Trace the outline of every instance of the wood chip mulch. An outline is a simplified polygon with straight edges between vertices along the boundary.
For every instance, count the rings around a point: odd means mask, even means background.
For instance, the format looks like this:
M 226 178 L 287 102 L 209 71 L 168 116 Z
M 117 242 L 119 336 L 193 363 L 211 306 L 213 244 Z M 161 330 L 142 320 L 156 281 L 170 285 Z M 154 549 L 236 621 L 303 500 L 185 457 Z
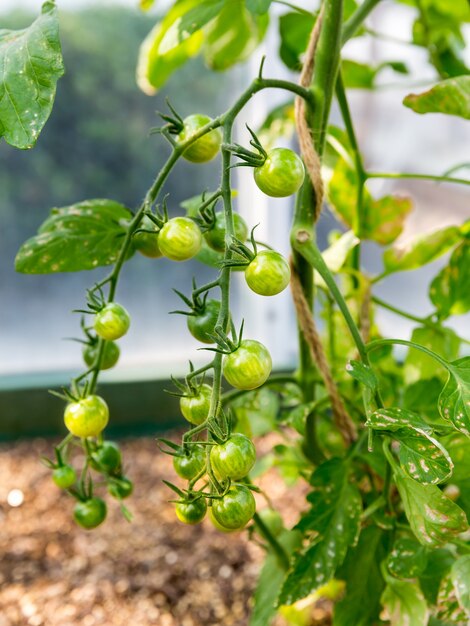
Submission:
M 71 517 L 73 502 L 52 483 L 49 471 L 38 461 L 41 454 L 51 455 L 53 442 L 41 439 L 0 445 L 0 626 L 151 626 L 247 626 L 250 612 L 250 599 L 263 558 L 263 550 L 248 540 L 246 532 L 227 535 L 217 532 L 207 519 L 197 527 L 188 527 L 178 521 L 168 500 L 172 495 L 161 479 L 175 481 L 171 458 L 159 452 L 153 438 L 121 441 L 127 473 L 135 484 L 135 491 L 129 502 L 134 518 L 130 524 L 121 515 L 118 504 L 108 499 L 108 518 L 102 526 L 92 531 L 86 531 L 76 526 Z M 289 525 L 295 521 L 303 502 L 305 486 L 287 488 L 275 471 L 269 471 L 260 484 L 269 494 Z M 20 506 L 12 506 L 7 502 L 15 495 L 19 489 L 25 500 Z M 265 452 L 270 445 L 269 438 L 259 444 Z

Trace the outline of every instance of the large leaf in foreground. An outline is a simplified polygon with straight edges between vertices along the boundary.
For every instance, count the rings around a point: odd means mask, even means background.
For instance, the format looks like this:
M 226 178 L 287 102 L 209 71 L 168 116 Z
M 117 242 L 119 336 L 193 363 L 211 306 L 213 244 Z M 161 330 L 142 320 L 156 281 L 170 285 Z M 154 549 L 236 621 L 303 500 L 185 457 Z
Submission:
M 449 377 L 447 382 L 439 397 L 439 410 L 443 418 L 451 422 L 455 428 L 470 437 L 470 357 L 465 357 L 452 362 L 449 366 Z
M 470 76 L 463 75 L 445 80 L 437 84 L 427 91 L 420 94 L 411 94 L 405 97 L 403 104 L 419 114 L 431 113 L 440 113 L 458 116 L 466 119 L 470 119 Z
M 434 547 L 440 546 L 452 540 L 455 536 L 468 530 L 468 523 L 464 511 L 456 504 L 444 495 L 442 491 L 435 485 L 422 485 L 399 471 L 395 476 L 396 485 L 400 494 L 408 521 L 418 541 L 425 546 Z
M 313 490 L 307 498 L 312 507 L 303 517 L 296 527 L 305 532 L 311 531 L 316 534 L 306 549 L 295 557 L 292 568 L 288 574 L 279 597 L 279 604 L 291 604 L 308 595 L 329 581 L 343 562 L 349 547 L 355 544 L 360 528 L 360 520 L 362 509 L 361 497 L 357 487 L 349 482 L 349 465 L 339 459 L 332 459 L 317 467 L 311 479 Z
M 429 610 L 426 601 L 418 584 L 410 581 L 400 581 L 389 577 L 387 582 L 387 586 L 382 596 L 381 600 L 391 624 L 395 626 L 427 626 L 429 617 Z
M 40 274 L 89 270 L 116 262 L 132 213 L 128 208 L 112 200 L 96 199 L 89 200 L 66 207 L 53 209 L 50 216 L 39 229 L 38 234 L 25 242 L 16 255 L 15 266 L 18 272 L 32 274 Z
M 59 35 L 59 28 L 56 4 L 49 0 L 43 4 L 42 13 L 29 27 L 23 30 L 0 30 L 0 133 L 10 145 L 22 149 L 28 149 L 34 146 L 43 127 L 51 112 L 56 92 L 56 83 L 64 72 Z

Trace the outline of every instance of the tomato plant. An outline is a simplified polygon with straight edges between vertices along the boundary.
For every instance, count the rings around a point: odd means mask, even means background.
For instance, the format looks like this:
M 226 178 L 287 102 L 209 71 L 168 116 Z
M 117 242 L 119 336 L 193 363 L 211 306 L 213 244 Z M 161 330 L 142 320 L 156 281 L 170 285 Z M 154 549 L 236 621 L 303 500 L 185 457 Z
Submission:
M 265 76 L 264 67 L 227 110 L 212 118 L 197 112 L 183 119 L 171 103 L 156 131 L 169 145 L 169 156 L 136 211 L 112 200 L 90 200 L 54 210 L 35 236 L 20 247 L 15 267 L 25 273 L 89 270 L 99 265 L 113 265 L 108 275 L 90 287 L 82 314 L 87 367 L 60 396 L 67 402 L 64 418 L 69 434 L 56 448 L 57 462 L 49 462 L 55 482 L 78 500 L 73 517 L 86 529 L 100 524 L 106 516 L 106 502 L 93 494 L 93 471 L 102 475 L 111 495 L 121 500 L 132 492 L 132 483 L 123 475 L 120 453 L 101 437 L 109 417 L 105 401 L 96 393 L 101 371 L 110 365 L 110 342 L 127 333 L 130 316 L 115 300 L 121 274 L 136 248 L 157 264 L 161 255 L 176 261 L 200 259 L 213 267 L 214 279 L 182 296 L 189 333 L 204 345 L 206 360 L 196 368 L 191 364 L 182 382 L 175 380 L 181 413 L 190 424 L 181 441 L 161 440 L 161 449 L 172 455 L 175 472 L 183 484 L 166 483 L 177 494 L 176 517 L 187 524 L 199 523 L 208 512 L 214 526 L 224 533 L 248 527 L 268 553 L 255 595 L 251 626 L 269 626 L 279 609 L 330 593 L 334 626 L 460 625 L 470 619 L 469 500 L 470 367 L 469 342 L 451 327 L 452 317 L 470 312 L 470 229 L 468 220 L 413 237 L 405 246 L 398 241 L 413 201 L 392 191 L 381 197 L 374 181 L 399 179 L 405 190 L 411 179 L 426 185 L 470 185 L 463 163 L 445 164 L 438 173 L 373 171 L 364 160 L 349 89 L 376 89 L 383 68 L 402 76 L 414 71 L 393 58 L 375 66 L 350 59 L 344 47 L 352 37 L 384 38 L 365 22 L 378 1 L 349 2 L 325 0 L 307 10 L 292 3 L 246 0 L 203 1 L 173 3 L 141 48 L 137 82 L 148 94 L 162 87 L 169 76 L 191 57 L 201 52 L 212 69 L 223 70 L 247 58 L 265 36 L 269 19 L 277 20 L 274 5 L 280 4 L 281 59 L 300 81 Z M 466 2 L 413 2 L 412 38 L 398 43 L 419 47 L 428 57 L 435 84 L 403 98 L 409 112 L 470 118 L 468 70 L 463 51 L 470 14 Z M 256 339 L 243 339 L 243 324 L 236 326 L 231 305 L 232 272 L 243 268 L 248 286 L 261 297 L 278 294 L 290 283 L 299 330 L 298 362 L 291 372 L 273 373 L 269 349 Z M 233 205 L 232 168 L 251 167 L 257 187 L 273 199 L 296 195 L 290 232 L 290 263 L 266 243 L 258 243 Z M 284 440 L 256 466 L 256 474 L 272 463 L 291 480 L 303 481 L 308 493 L 295 526 L 287 529 L 274 509 L 257 511 L 253 491 L 261 492 L 250 476 L 256 456 L 254 442 L 238 432 L 247 420 L 264 432 L 277 431 Z M 181 158 L 201 165 L 221 155 L 220 186 L 212 193 L 195 188 L 196 195 L 181 205 L 188 213 L 169 218 L 164 195 L 166 181 Z M 381 296 L 391 275 L 421 268 L 446 253 L 450 254 L 428 288 L 431 313 L 418 315 Z M 271 111 L 259 129 L 238 132 L 241 143 L 234 143 L 234 128 L 245 105 L 267 89 L 281 91 L 289 100 Z M 39 81 L 32 61 L 20 56 L 33 85 L 47 98 L 27 93 L 34 106 L 48 102 L 47 117 L 61 65 L 47 47 Z M 30 110 L 25 107 L 19 125 L 0 108 L 0 128 L 8 142 L 23 148 L 32 146 Z M 414 323 L 409 339 L 385 337 L 375 317 L 379 308 Z M 329 233 L 331 245 L 320 251 L 315 227 L 322 211 L 329 208 L 342 234 Z M 69 462 L 71 442 L 81 445 L 86 459 L 79 482 Z M 372 241 L 382 267 L 373 272 L 365 266 L 364 251 Z M 41 18 L 56 36 L 55 8 L 47 2 Z M 294 124 L 300 154 L 282 145 Z M 19 93 L 20 81 L 7 75 L 5 93 Z M 373 158 L 386 161 L 392 148 L 387 144 Z M 342 581 L 343 594 L 331 596 L 333 580 Z M 337 108 L 337 125 L 329 121 L 332 102 Z M 88 245 L 98 229 L 100 245 Z

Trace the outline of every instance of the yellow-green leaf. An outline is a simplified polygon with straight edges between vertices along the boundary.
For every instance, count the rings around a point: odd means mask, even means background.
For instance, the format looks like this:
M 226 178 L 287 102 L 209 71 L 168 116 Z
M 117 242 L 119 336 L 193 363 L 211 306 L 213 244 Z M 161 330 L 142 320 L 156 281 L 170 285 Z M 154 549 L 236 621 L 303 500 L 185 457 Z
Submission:
M 440 113 L 458 116 L 466 119 L 470 119 L 470 76 L 462 75 L 442 81 L 434 86 L 429 90 L 420 94 L 411 94 L 405 97 L 403 104 L 419 114 L 431 113 Z

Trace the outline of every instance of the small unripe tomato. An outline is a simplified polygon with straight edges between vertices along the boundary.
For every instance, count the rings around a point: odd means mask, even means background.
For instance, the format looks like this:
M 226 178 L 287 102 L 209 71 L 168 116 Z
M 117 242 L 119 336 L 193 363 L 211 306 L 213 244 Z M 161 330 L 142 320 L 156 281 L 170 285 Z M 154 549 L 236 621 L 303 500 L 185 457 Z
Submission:
M 173 465 L 176 472 L 180 477 L 187 480 L 191 480 L 201 472 L 205 466 L 206 462 L 206 455 L 201 446 L 193 446 L 188 455 L 184 454 L 180 456 L 173 456 Z
M 107 507 L 105 501 L 97 497 L 93 497 L 83 502 L 79 502 L 75 505 L 74 512 L 74 518 L 77 523 L 84 528 L 88 529 L 92 529 L 100 525 L 105 520 L 107 512 Z
M 163 255 L 168 258 L 175 261 L 184 261 L 193 257 L 200 251 L 202 244 L 202 234 L 197 224 L 189 218 L 183 217 L 175 217 L 166 222 L 160 231 L 158 237 L 158 244 Z
M 184 417 L 192 424 L 199 425 L 203 423 L 207 418 L 209 414 L 212 391 L 211 387 L 204 383 L 199 389 L 197 394 L 193 396 L 184 396 L 180 398 L 180 409 Z
M 177 503 L 175 509 L 178 519 L 185 524 L 194 525 L 200 522 L 205 516 L 207 509 L 205 498 L 201 497 L 191 502 Z
M 100 311 L 95 315 L 94 328 L 97 334 L 105 340 L 115 340 L 120 338 L 126 334 L 130 325 L 130 316 L 124 307 L 114 302 L 108 304 Z
M 240 529 L 233 529 L 227 528 L 220 524 L 215 517 L 212 510 L 212 506 L 209 509 L 209 518 L 214 527 L 221 532 L 226 533 L 231 533 L 235 532 Z
M 72 434 L 78 437 L 84 437 L 97 436 L 103 431 L 107 424 L 109 419 L 109 410 L 105 400 L 96 395 L 90 395 L 75 402 L 69 403 L 66 407 L 64 414 L 64 421 L 67 428 Z
M 198 139 L 184 151 L 183 157 L 189 161 L 196 163 L 203 163 L 211 160 L 218 154 L 222 140 L 222 134 L 219 128 L 210 131 Z M 177 136 L 177 142 L 182 143 L 190 138 L 202 128 L 212 121 L 210 117 L 200 114 L 194 114 L 187 117 L 183 120 L 184 127 Z
M 262 521 L 267 527 L 270 532 L 275 536 L 277 536 L 281 533 L 284 528 L 283 520 L 280 514 L 275 510 L 271 508 L 265 508 L 258 512 L 258 514 Z
M 215 250 L 224 253 L 225 247 L 226 222 L 224 212 L 220 211 L 215 214 L 215 221 L 211 229 L 206 232 L 204 236 L 209 246 Z M 238 213 L 234 213 L 233 217 L 235 236 L 238 239 L 242 242 L 245 242 L 248 236 L 248 227 L 245 221 Z
M 254 178 L 257 185 L 261 191 L 272 197 L 285 197 L 296 193 L 303 183 L 305 175 L 305 169 L 302 160 L 296 153 L 289 149 L 285 148 L 275 148 L 269 152 L 264 164 L 254 169 Z
M 133 235 L 133 243 L 135 248 L 143 255 L 150 258 L 158 258 L 162 256 L 158 243 L 158 231 L 154 223 L 145 215 L 140 225 L 140 229 L 153 232 L 138 232 Z
M 239 433 L 233 433 L 224 443 L 215 445 L 211 449 L 210 456 L 211 464 L 217 476 L 224 480 L 228 478 L 235 480 L 243 479 L 251 470 L 256 460 L 256 450 L 252 441 L 244 435 Z
M 285 258 L 277 252 L 270 250 L 264 250 L 256 254 L 254 259 L 250 262 L 245 271 L 245 278 L 247 283 L 251 290 L 260 295 L 267 296 L 273 296 L 283 291 L 289 284 L 291 274 L 289 265 Z
M 131 495 L 133 491 L 133 483 L 126 477 L 120 477 L 112 480 L 108 485 L 108 491 L 111 496 L 119 500 L 125 499 Z
M 266 347 L 258 341 L 252 340 L 243 340 L 235 351 L 225 356 L 223 366 L 223 373 L 227 381 L 234 387 L 244 390 L 249 390 L 254 389 L 262 385 L 268 378 L 271 372 L 272 366 L 272 362 L 270 354 Z
M 214 517 L 220 525 L 225 528 L 233 530 L 243 528 L 252 518 L 256 510 L 256 505 L 254 497 L 251 491 L 246 487 L 242 485 L 233 485 L 222 498 L 213 500 L 212 511 Z
M 213 337 L 220 310 L 220 302 L 216 300 L 212 299 L 205 302 L 203 309 L 191 315 L 188 315 L 187 324 L 190 333 L 200 342 L 209 344 L 214 343 Z
M 105 341 L 101 363 L 101 369 L 106 370 L 115 366 L 119 359 L 120 353 L 120 348 L 114 341 Z M 98 353 L 98 344 L 84 346 L 83 352 L 83 359 L 88 367 L 92 367 L 96 360 Z
M 91 454 L 92 461 L 92 465 L 95 469 L 111 473 L 117 472 L 121 466 L 121 453 L 119 447 L 115 442 L 109 441 L 104 441 L 102 445 L 95 451 Z
M 59 488 L 63 489 L 67 489 L 74 485 L 76 481 L 77 477 L 74 468 L 69 465 L 60 466 L 53 470 L 52 477 L 54 482 Z

